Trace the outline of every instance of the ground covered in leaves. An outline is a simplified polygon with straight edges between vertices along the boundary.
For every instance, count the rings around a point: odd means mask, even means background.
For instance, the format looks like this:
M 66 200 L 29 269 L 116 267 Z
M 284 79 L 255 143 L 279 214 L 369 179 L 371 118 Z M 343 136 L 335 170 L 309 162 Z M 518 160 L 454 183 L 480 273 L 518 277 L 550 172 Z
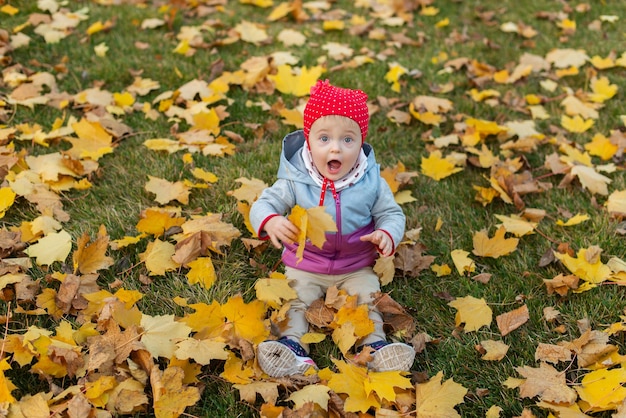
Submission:
M 4 219 L 0 235 L 0 290 L 6 313 L 0 364 L 0 414 L 16 417 L 153 415 L 161 417 L 212 413 L 200 407 L 207 378 L 236 389 L 240 400 L 262 417 L 317 416 L 462 417 L 466 400 L 490 399 L 480 413 L 486 417 L 547 415 L 581 418 L 605 411 L 626 417 L 626 376 L 622 341 L 626 320 L 619 313 L 601 328 L 584 316 L 567 322 L 553 305 L 536 306 L 519 294 L 511 305 L 497 306 L 488 286 L 496 279 L 487 266 L 522 252 L 525 243 L 540 235 L 550 246 L 537 263 L 522 267 L 519 276 L 539 276 L 540 291 L 558 299 L 626 284 L 624 245 L 626 206 L 624 116 L 614 109 L 623 97 L 626 50 L 605 50 L 598 56 L 568 45 L 568 40 L 583 33 L 615 33 L 624 16 L 602 13 L 601 5 L 558 3 L 559 10 L 536 10 L 527 22 L 498 21 L 497 12 L 477 9 L 475 19 L 525 48 L 509 52 L 512 61 L 499 68 L 478 57 L 440 53 L 430 59 L 438 73 L 462 79 L 464 104 L 449 98 L 460 89 L 454 82 L 429 83 L 430 91 L 412 95 L 411 83 L 424 77 L 421 71 L 401 64 L 404 51 L 415 53 L 428 40 L 415 22 L 441 32 L 442 45 L 462 45 L 470 40 L 461 28 L 451 28 L 447 1 L 274 2 L 270 0 L 121 2 L 142 12 L 131 20 L 137 35 L 132 47 L 141 52 L 159 45 L 179 60 L 191 61 L 203 53 L 216 56 L 205 77 L 183 77 L 175 65 L 167 76 L 181 81 L 170 89 L 138 68 L 128 68 L 132 82 L 113 91 L 103 79 L 73 90 L 66 81 L 72 64 L 57 55 L 48 62 L 14 59 L 22 50 L 73 43 L 94 67 L 110 60 L 121 15 L 105 20 L 90 11 L 123 7 L 112 2 L 0 2 L 0 63 L 2 70 L 0 105 L 0 214 Z M 401 278 L 463 279 L 481 285 L 485 292 L 455 296 L 437 292 L 449 314 L 447 328 L 434 335 L 416 324 L 429 321 L 401 293 L 376 295 L 389 335 L 413 345 L 421 355 L 442 345 L 443 335 L 462 340 L 464 335 L 487 330 L 469 349 L 485 364 L 512 363 L 512 373 L 501 380 L 501 389 L 520 402 L 500 405 L 480 381 L 459 383 L 452 374 L 430 368 L 420 373 L 372 372 L 365 367 L 371 353 L 353 354 L 353 346 L 372 329 L 365 306 L 336 288 L 307 312 L 313 329 L 305 338 L 312 344 L 333 344 L 339 351 L 322 370 L 291 378 L 271 379 L 255 363 L 255 345 L 270 337 L 270 321 L 281 326 L 294 293 L 277 266 L 265 265 L 268 244 L 257 239 L 247 220 L 248 209 L 268 183 L 260 178 L 272 170 L 258 168 L 258 176 L 231 175 L 228 184 L 198 161 L 233 159 L 247 143 L 250 155 L 282 126 L 293 129 L 302 127 L 302 110 L 311 84 L 347 70 L 362 78 L 376 71 L 383 94 L 369 94 L 377 134 L 393 126 L 423 149 L 414 167 L 397 160 L 380 171 L 411 218 L 406 235 L 395 256 L 379 260 L 375 268 L 384 287 Z M 137 119 L 167 125 L 157 137 L 142 132 L 139 154 L 159 154 L 182 163 L 168 178 L 148 172 L 133 179 L 151 204 L 139 207 L 122 233 L 111 237 L 104 214 L 98 229 L 77 233 L 66 203 L 96 194 L 110 164 L 138 132 Z M 438 238 L 451 244 L 446 252 L 423 245 L 424 226 L 415 221 L 427 190 L 415 187 L 418 177 L 434 188 L 477 171 L 470 202 L 445 202 L 454 212 L 457 204 L 499 208 L 494 221 L 474 231 L 462 231 L 469 239 Z M 171 293 L 171 306 L 155 307 L 141 302 L 155 279 L 175 276 L 202 292 L 217 286 L 233 248 L 263 276 L 255 277 L 252 296 L 238 292 L 206 302 Z M 531 342 L 535 364 L 517 363 L 509 345 L 532 319 L 557 337 Z M 300 240 L 318 244 L 328 226 L 315 208 L 297 208 L 291 216 L 302 229 Z M 592 223 L 610 236 L 611 250 L 580 236 L 576 242 L 549 237 L 545 230 L 568 231 Z M 225 204 L 200 211 L 188 208 L 190 199 L 222 183 Z M 591 212 L 569 211 L 565 204 L 535 206 L 535 197 L 562 194 L 587 202 Z M 330 36 L 337 33 L 374 43 L 378 47 L 357 49 Z M 218 54 L 237 44 L 250 45 L 238 64 Z M 510 113 L 488 118 L 472 113 L 473 106 L 505 107 Z M 265 120 L 233 128 L 247 111 L 264 115 Z M 318 48 L 309 65 L 303 65 L 298 54 L 313 42 Z M 535 41 L 549 35 L 557 46 L 537 54 Z M 448 220 L 438 215 L 427 232 L 437 234 Z M 34 122 L 37 111 L 53 115 L 47 124 Z M 136 272 L 131 284 L 127 274 L 106 275 L 112 269 Z M 257 19 L 237 18 L 235 10 L 246 10 Z M 546 34 L 532 27 L 536 22 L 548 23 Z M 485 38 L 488 48 L 502 48 Z

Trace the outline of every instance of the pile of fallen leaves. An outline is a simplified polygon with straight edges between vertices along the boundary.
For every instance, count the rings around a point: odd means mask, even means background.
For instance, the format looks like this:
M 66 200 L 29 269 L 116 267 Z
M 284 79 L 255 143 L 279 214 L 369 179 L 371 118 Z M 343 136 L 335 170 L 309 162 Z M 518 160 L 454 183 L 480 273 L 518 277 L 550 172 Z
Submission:
M 304 338 L 311 344 L 331 338 L 344 356 L 330 368 L 291 378 L 271 379 L 255 363 L 255 346 L 270 336 L 270 320 L 280 326 L 295 295 L 284 276 L 275 272 L 255 282 L 256 298 L 248 303 L 238 294 L 223 303 L 194 303 L 174 298 L 185 314 L 149 316 L 138 309 L 143 295 L 117 280 L 104 289 L 97 280 L 114 263 L 115 252 L 143 242 L 146 250 L 138 254 L 145 282 L 172 271 L 183 273 L 191 286 L 211 287 L 217 276 L 212 260 L 238 239 L 252 252 L 266 245 L 255 237 L 246 218 L 251 204 L 267 185 L 257 178 L 240 178 L 230 193 L 249 230 L 243 231 L 224 221 L 219 213 L 184 215 L 190 194 L 220 180 L 215 174 L 194 166 L 194 153 L 226 159 L 244 139 L 221 125 L 228 117 L 229 90 L 240 89 L 259 95 L 255 105 L 294 127 L 302 127 L 301 106 L 289 109 L 280 100 L 270 107 L 260 94 L 283 94 L 305 100 L 311 85 L 326 73 L 386 63 L 390 94 L 399 93 L 416 72 L 388 59 L 399 48 L 418 45 L 425 40 L 389 32 L 384 28 L 406 24 L 417 14 L 438 19 L 434 2 L 369 2 L 362 15 L 349 15 L 328 1 L 286 2 L 274 7 L 271 1 L 240 1 L 270 9 L 265 21 L 319 22 L 318 34 L 339 30 L 381 41 L 382 51 L 362 49 L 357 56 L 349 46 L 331 42 L 322 45 L 329 62 L 308 68 L 298 66 L 299 59 L 287 50 L 249 58 L 236 69 L 217 68 L 211 81 L 193 79 L 170 91 L 162 91 L 158 81 L 139 76 L 121 92 L 110 92 L 97 85 L 79 92 L 60 91 L 54 73 L 63 71 L 61 62 L 50 71 L 11 61 L 13 50 L 28 47 L 34 37 L 56 44 L 69 36 L 88 36 L 116 29 L 113 21 L 101 22 L 84 10 L 50 0 L 37 2 L 40 12 L 25 17 L 21 26 L 0 30 L 0 60 L 4 93 L 0 104 L 0 217 L 20 206 L 33 207 L 39 216 L 0 229 L 0 288 L 7 307 L 0 374 L 0 412 L 16 417 L 128 415 L 148 411 L 160 417 L 176 417 L 198 402 L 202 393 L 200 375 L 209 369 L 237 389 L 242 400 L 259 405 L 262 417 L 324 414 L 339 416 L 372 412 L 379 416 L 453 416 L 469 390 L 440 373 L 420 381 L 403 372 L 370 372 L 365 366 L 372 353 L 351 354 L 356 341 L 372 330 L 366 307 L 334 288 L 306 314 L 314 328 Z M 398 270 L 410 277 L 430 268 L 439 277 L 456 273 L 488 284 L 491 275 L 476 272 L 477 258 L 508 256 L 527 237 L 549 221 L 568 229 L 590 219 L 585 213 L 554 221 L 543 208 L 528 208 L 524 199 L 527 194 L 549 192 L 553 185 L 537 176 L 524 155 L 540 147 L 552 149 L 543 162 L 544 176 L 560 179 L 559 187 L 580 186 L 615 221 L 626 216 L 626 190 L 611 190 L 612 178 L 624 170 L 625 133 L 617 118 L 607 132 L 588 135 L 606 102 L 617 99 L 618 87 L 610 79 L 625 75 L 626 51 L 590 57 L 584 51 L 560 47 L 542 56 L 525 52 L 511 68 L 497 68 L 469 57 L 439 57 L 441 71 L 464 74 L 474 88 L 467 92 L 471 101 L 517 109 L 521 119 L 505 121 L 484 120 L 456 113 L 454 103 L 444 97 L 454 85 L 432 86 L 437 96 L 419 95 L 403 105 L 382 96 L 371 102 L 372 113 L 385 111 L 389 121 L 401 125 L 420 124 L 435 128 L 452 119 L 454 127 L 444 135 L 424 134 L 428 154 L 421 159 L 420 173 L 438 182 L 470 168 L 484 171 L 484 184 L 474 184 L 476 202 L 486 206 L 499 199 L 518 213 L 495 215 L 501 223 L 492 235 L 488 230 L 474 232 L 472 249 L 456 248 L 449 254 L 427 255 L 419 241 L 420 229 L 408 231 L 395 256 L 379 260 L 375 268 L 383 284 L 389 284 Z M 111 239 L 103 226 L 93 238 L 86 233 L 74 240 L 63 225 L 71 221 L 63 206 L 62 194 L 92 189 L 100 158 L 113 152 L 133 130 L 123 119 L 130 113 L 176 121 L 170 137 L 145 140 L 145 149 L 173 154 L 182 152 L 189 180 L 173 181 L 149 175 L 145 187 L 158 205 L 137 213 L 136 235 Z M 536 398 L 538 407 L 564 417 L 609 410 L 626 413 L 624 359 L 609 337 L 626 330 L 626 320 L 597 331 L 581 320 L 579 338 L 554 344 L 538 343 L 535 356 L 540 367 L 521 366 L 503 385 L 518 389 L 520 398 Z M 544 282 L 548 293 L 562 295 L 586 291 L 603 283 L 626 284 L 626 262 L 615 256 L 606 259 L 597 245 L 575 250 L 562 242 L 542 258 L 542 267 L 559 260 L 564 272 Z M 274 42 L 262 24 L 244 21 L 225 31 L 215 19 L 202 25 L 181 27 L 172 51 L 188 58 L 201 48 L 217 48 L 237 42 L 259 45 Z M 421 350 L 433 338 L 416 332 L 413 317 L 384 293 L 376 299 L 389 333 Z M 486 300 L 468 296 L 449 301 L 456 314 L 455 326 L 467 333 L 491 326 L 493 313 Z M 419 174 L 400 163 L 381 172 L 402 205 L 412 202 L 411 179 Z M 302 243 L 309 238 L 316 246 L 330 225 L 314 210 L 297 209 Z M 12 120 L 14 106 L 55 108 L 61 116 L 49 127 Z M 8 376 L 11 370 L 36 375 L 48 383 L 48 390 L 14 397 L 16 387 Z M 529 308 L 525 304 L 495 318 L 501 337 L 515 331 L 529 320 Z M 561 13 L 540 14 L 559 28 L 562 43 L 577 29 L 567 6 Z M 476 348 L 485 361 L 501 361 L 509 347 L 499 340 L 484 340 Z M 31 155 L 18 148 L 23 140 L 45 147 L 62 141 L 72 145 L 65 151 Z M 9 323 L 25 316 L 49 317 L 55 326 L 12 330 Z M 199 17 L 224 12 L 227 1 L 206 1 L 186 5 Z M 504 22 L 500 29 L 530 43 L 537 33 L 529 24 Z M 543 133 L 536 124 L 552 117 L 543 105 L 557 100 L 561 107 L 560 124 Z M 304 45 L 305 34 L 286 28 L 275 37 L 287 49 Z M 145 19 L 138 30 L 154 32 L 166 27 L 176 11 L 165 7 L 162 19 Z M 586 88 L 574 91 L 558 82 L 582 72 L 588 75 Z M 518 97 L 514 84 L 539 80 L 537 93 Z M 559 312 L 547 306 L 542 313 L 546 323 L 558 328 Z M 612 15 L 590 23 L 587 30 L 600 30 L 619 19 Z M 582 371 L 580 381 L 567 381 L 564 371 L 575 364 Z M 109 48 L 105 42 L 94 47 L 95 56 L 105 57 Z M 270 124 L 251 127 L 258 141 Z M 19 16 L 19 9 L 5 4 L 0 13 Z M 452 259 L 453 266 L 433 263 L 438 256 Z M 494 404 L 486 416 L 498 417 L 502 409 Z M 582 144 L 569 139 L 571 133 L 586 139 Z M 576 13 L 587 13 L 590 6 L 580 5 Z M 211 44 L 202 35 L 209 30 L 213 35 Z M 445 28 L 445 18 L 432 23 Z

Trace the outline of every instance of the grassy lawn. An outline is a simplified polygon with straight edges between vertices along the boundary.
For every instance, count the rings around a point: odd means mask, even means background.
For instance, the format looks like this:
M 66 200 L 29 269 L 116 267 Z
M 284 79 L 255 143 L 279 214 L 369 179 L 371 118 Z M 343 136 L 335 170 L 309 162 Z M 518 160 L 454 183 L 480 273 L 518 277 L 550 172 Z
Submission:
M 292 2 L 207 0 L 42 2 L 0 0 L 0 84 L 2 312 L 5 324 L 0 403 L 17 418 L 32 411 L 66 417 L 78 413 L 148 416 L 311 416 L 416 416 L 503 416 L 611 416 L 626 400 L 620 372 L 624 345 L 624 287 L 626 272 L 624 151 L 626 144 L 624 93 L 626 88 L 625 7 L 620 1 L 577 3 L 546 1 L 376 1 Z M 464 389 L 458 401 L 442 385 L 439 394 L 450 405 L 433 407 L 437 392 L 420 399 L 420 389 L 396 390 L 397 399 L 369 409 L 325 413 L 319 405 L 308 412 L 286 398 L 303 387 L 326 384 L 328 373 L 302 380 L 263 377 L 249 351 L 269 329 L 265 316 L 276 315 L 278 307 L 259 302 L 254 283 L 280 268 L 280 251 L 266 245 L 249 249 L 251 235 L 233 192 L 250 180 L 274 182 L 283 135 L 298 129 L 306 96 L 295 91 L 312 84 L 307 72 L 338 85 L 366 91 L 372 109 L 368 138 L 383 169 L 398 168 L 409 180 L 399 187 L 412 197 L 402 206 L 407 217 L 407 254 L 423 262 L 420 268 L 396 268 L 393 281 L 382 288 L 415 320 L 415 328 L 398 337 L 429 336 L 409 376 L 395 376 L 421 386 L 438 374 Z M 185 222 L 220 214 L 215 231 L 203 236 L 198 252 L 215 271 L 202 270 L 200 284 L 189 278 L 191 256 L 178 265 L 170 258 L 189 234 Z M 210 341 L 232 357 L 202 361 L 192 349 L 186 358 L 167 332 L 180 336 L 182 323 L 189 327 L 187 342 Z M 209 317 L 207 306 L 222 306 L 225 313 L 240 294 L 246 309 L 259 304 L 263 317 L 257 323 Z M 333 360 L 344 358 L 329 335 L 311 351 L 318 365 L 340 375 Z M 276 410 L 263 392 L 251 403 L 232 386 L 265 383 L 277 391 Z M 529 316 L 510 330 L 495 318 L 526 306 Z M 499 341 L 509 348 L 498 360 L 483 360 L 485 341 Z M 144 235 L 139 224 L 152 208 L 170 221 L 160 229 L 155 217 Z M 603 386 L 593 386 L 583 378 L 599 368 L 614 374 Z M 499 252 L 506 243 L 494 239 L 500 224 L 508 225 L 505 238 L 520 240 L 510 251 Z M 471 297 L 482 302 L 482 312 L 453 307 Z M 537 350 L 545 345 L 571 354 L 556 360 Z M 518 235 L 506 220 L 517 217 L 532 229 Z M 162 319 L 164 335 L 149 331 L 146 321 Z M 488 238 L 488 249 L 477 248 L 476 236 L 482 230 Z M 147 187 L 152 178 L 167 180 L 167 185 Z M 452 258 L 464 250 L 472 265 Z M 95 130 L 76 131 L 79 120 Z M 281 64 L 293 69 L 289 77 L 281 74 Z M 257 328 L 251 337 L 237 327 Z M 346 406 L 331 397 L 332 410 Z M 134 347 L 120 357 L 120 346 Z M 193 169 L 216 176 L 211 181 Z M 194 129 L 203 133 L 185 141 Z M 188 192 L 173 197 L 176 187 Z M 107 228 L 98 242 L 99 226 Z M 538 372 L 546 365 L 555 373 Z

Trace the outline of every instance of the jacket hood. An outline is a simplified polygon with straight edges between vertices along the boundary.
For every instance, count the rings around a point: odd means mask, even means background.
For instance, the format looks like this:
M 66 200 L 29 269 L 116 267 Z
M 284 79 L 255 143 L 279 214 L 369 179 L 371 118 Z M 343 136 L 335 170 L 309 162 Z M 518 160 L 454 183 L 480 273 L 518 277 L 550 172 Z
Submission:
M 283 140 L 283 144 L 277 176 L 279 178 L 286 179 L 303 183 L 315 185 L 315 182 L 307 172 L 301 154 L 301 150 L 307 144 L 302 130 L 298 130 L 286 135 Z M 375 160 L 373 149 L 371 145 L 367 143 L 362 143 L 363 150 L 368 160 L 368 166 L 366 172 L 376 167 L 378 170 L 378 165 Z

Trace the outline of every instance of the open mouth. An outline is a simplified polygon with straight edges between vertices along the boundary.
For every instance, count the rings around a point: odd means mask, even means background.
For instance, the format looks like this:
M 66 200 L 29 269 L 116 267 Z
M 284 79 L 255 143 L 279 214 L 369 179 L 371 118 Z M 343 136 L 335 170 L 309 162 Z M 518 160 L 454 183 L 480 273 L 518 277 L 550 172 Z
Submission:
M 338 173 L 341 168 L 341 162 L 337 160 L 332 160 L 327 163 L 327 166 L 329 173 L 334 174 Z

